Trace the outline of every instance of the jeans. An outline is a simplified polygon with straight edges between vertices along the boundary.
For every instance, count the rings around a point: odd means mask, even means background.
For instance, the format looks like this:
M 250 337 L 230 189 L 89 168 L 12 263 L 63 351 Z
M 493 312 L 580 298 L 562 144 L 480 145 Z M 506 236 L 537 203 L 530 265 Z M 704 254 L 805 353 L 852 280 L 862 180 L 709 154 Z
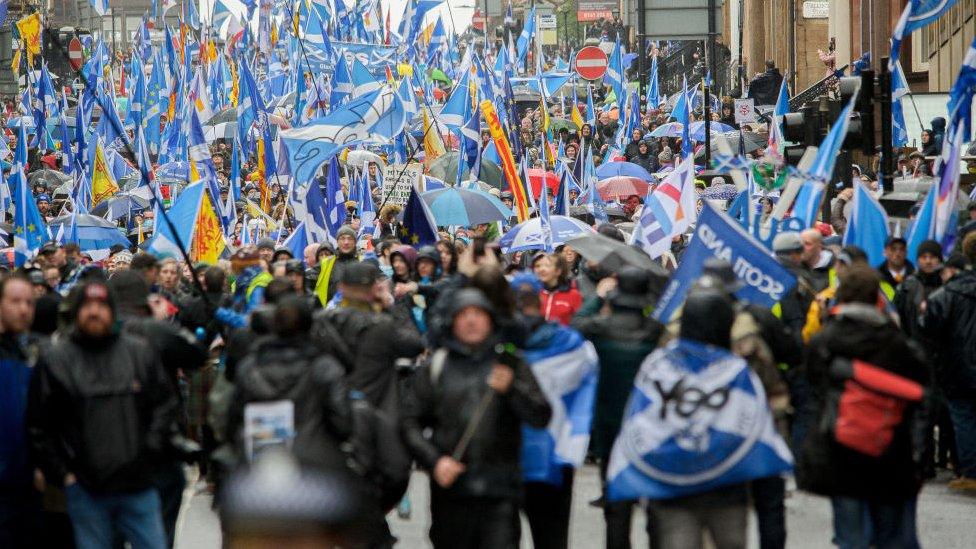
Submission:
M 167 545 L 170 549 L 174 546 L 176 525 L 183 498 L 183 493 L 186 487 L 186 479 L 182 464 L 175 462 L 161 467 L 154 475 L 153 482 L 160 498 L 162 516 Z
M 831 501 L 833 510 L 834 534 L 834 543 L 841 549 L 867 549 L 871 546 L 888 549 L 919 549 L 916 531 L 916 497 L 898 502 L 875 502 L 847 497 L 832 497 Z
M 746 547 L 748 508 L 744 505 L 704 506 L 700 507 L 670 504 L 666 502 L 652 502 L 649 507 L 649 529 L 652 522 L 654 530 L 650 533 L 655 537 L 657 542 L 654 546 L 666 549 L 699 549 L 704 546 L 704 533 L 707 529 L 716 549 L 742 549 Z
M 160 499 L 156 490 L 151 489 L 130 493 L 97 495 L 91 493 L 76 483 L 66 488 L 67 508 L 75 535 L 75 542 L 78 549 L 113 549 L 113 531 L 117 529 L 131 545 L 133 549 L 166 549 L 166 539 L 162 519 Z
M 760 549 L 783 549 L 786 545 L 785 492 L 785 479 L 779 476 L 755 479 L 751 484 L 753 504 L 756 513 L 759 533 Z
M 962 397 L 947 398 L 947 402 L 955 433 L 955 440 L 957 455 L 957 473 L 961 476 L 976 479 L 976 396 L 969 395 Z

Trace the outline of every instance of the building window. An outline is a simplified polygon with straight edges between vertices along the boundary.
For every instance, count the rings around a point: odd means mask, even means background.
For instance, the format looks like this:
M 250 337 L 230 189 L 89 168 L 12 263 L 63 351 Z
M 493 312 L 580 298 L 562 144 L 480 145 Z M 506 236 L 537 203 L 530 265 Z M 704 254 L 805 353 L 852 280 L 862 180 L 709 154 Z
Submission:
M 912 67 L 903 67 L 906 71 L 913 72 L 925 72 L 929 70 L 929 59 L 933 51 L 933 31 L 934 25 L 930 25 L 916 31 L 912 35 Z

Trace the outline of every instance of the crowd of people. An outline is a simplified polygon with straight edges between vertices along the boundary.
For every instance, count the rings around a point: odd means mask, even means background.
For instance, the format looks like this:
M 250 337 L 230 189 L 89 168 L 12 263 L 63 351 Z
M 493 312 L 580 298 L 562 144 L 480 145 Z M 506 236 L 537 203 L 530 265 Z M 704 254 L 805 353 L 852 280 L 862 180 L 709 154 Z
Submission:
M 772 251 L 800 282 L 772 311 L 736 300 L 737 279 L 729 264 L 712 260 L 692 291 L 680 318 L 665 326 L 647 315 L 656 300 L 652 272 L 633 267 L 607 269 L 563 245 L 554 253 L 501 254 L 482 226 L 469 237 L 447 235 L 434 246 L 410 247 L 388 231 L 369 252 L 357 247 L 359 231 L 345 224 L 332 244 L 310 244 L 299 258 L 266 237 L 212 266 L 121 249 L 102 262 L 93 262 L 74 245 L 46 244 L 29 264 L 6 272 L 0 284 L 3 408 L 1 546 L 111 547 L 124 538 L 135 547 L 171 547 L 185 480 L 183 463 L 197 463 L 205 479 L 232 494 L 239 471 L 265 446 L 285 446 L 303 470 L 332 474 L 359 511 L 338 529 L 344 547 L 386 547 L 395 543 L 383 515 L 402 501 L 412 461 L 431 476 L 431 538 L 436 547 L 518 547 L 520 510 L 527 515 L 536 547 L 567 547 L 573 472 L 568 466 L 559 485 L 521 481 L 522 426 L 546 427 L 553 409 L 525 357 L 571 333 L 592 343 L 600 364 L 588 456 L 605 471 L 634 378 L 651 352 L 683 338 L 734 351 L 749 360 L 797 458 L 798 486 L 833 498 L 836 542 L 843 547 L 917 547 L 914 514 L 919 488 L 941 468 L 953 471 L 952 489 L 976 491 L 976 358 L 971 351 L 976 305 L 976 232 L 966 234 L 950 257 L 932 240 L 907 259 L 905 241 L 895 237 L 886 244 L 884 265 L 869 265 L 862 249 L 832 245 L 818 229 L 777 235 Z M 751 500 L 757 515 L 762 547 L 785 546 L 785 480 L 779 476 L 649 505 L 648 533 L 654 547 L 694 547 L 707 529 L 718 547 L 743 547 L 747 512 Z M 838 372 L 862 362 L 926 388 L 924 400 L 894 402 L 899 420 L 854 427 L 887 440 L 874 456 L 843 446 L 822 425 L 844 405 L 851 378 Z M 628 547 L 634 502 L 600 501 L 606 518 L 607 547 Z M 292 425 L 283 432 L 256 432 L 251 404 L 289 402 Z M 262 525 L 280 536 L 307 532 L 295 524 L 330 520 L 297 499 L 286 506 L 295 518 L 283 529 Z M 259 512 L 230 497 L 220 510 L 226 527 L 245 525 L 235 513 Z M 597 227 L 600 234 L 622 242 L 621 229 L 610 222 Z M 254 535 L 245 527 L 225 535 Z

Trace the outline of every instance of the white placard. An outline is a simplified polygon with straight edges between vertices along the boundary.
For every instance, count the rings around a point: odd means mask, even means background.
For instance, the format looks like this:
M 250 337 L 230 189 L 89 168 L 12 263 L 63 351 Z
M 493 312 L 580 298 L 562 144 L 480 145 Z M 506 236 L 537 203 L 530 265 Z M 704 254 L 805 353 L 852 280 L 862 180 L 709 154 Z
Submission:
M 557 28 L 557 22 L 556 15 L 552 13 L 546 14 L 538 14 L 538 29 L 553 29 Z
M 263 450 L 273 447 L 282 447 L 289 449 L 295 436 L 294 413 L 294 403 L 289 399 L 269 402 L 254 402 L 246 404 L 244 408 L 244 433 L 245 451 L 249 461 L 253 461 Z
M 734 115 L 736 123 L 740 124 L 754 122 L 756 121 L 754 106 L 754 99 L 750 98 L 745 99 L 734 99 Z
M 412 163 L 408 165 L 387 165 L 384 169 L 382 199 L 387 204 L 405 205 L 409 198 L 412 186 L 416 185 L 422 193 L 423 189 L 423 166 L 419 163 Z
M 802 5 L 802 16 L 806 19 L 824 19 L 829 17 L 829 1 L 804 1 Z

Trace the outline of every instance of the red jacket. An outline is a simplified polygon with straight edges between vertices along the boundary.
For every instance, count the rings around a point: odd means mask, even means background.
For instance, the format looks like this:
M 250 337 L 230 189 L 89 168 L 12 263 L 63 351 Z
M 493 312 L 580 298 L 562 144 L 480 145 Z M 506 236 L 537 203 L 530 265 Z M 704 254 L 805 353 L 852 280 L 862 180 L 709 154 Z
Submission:
M 582 306 L 582 297 L 576 287 L 575 281 L 552 290 L 544 289 L 540 291 L 541 307 L 542 312 L 547 321 L 555 321 L 565 326 L 569 324 L 576 312 Z

